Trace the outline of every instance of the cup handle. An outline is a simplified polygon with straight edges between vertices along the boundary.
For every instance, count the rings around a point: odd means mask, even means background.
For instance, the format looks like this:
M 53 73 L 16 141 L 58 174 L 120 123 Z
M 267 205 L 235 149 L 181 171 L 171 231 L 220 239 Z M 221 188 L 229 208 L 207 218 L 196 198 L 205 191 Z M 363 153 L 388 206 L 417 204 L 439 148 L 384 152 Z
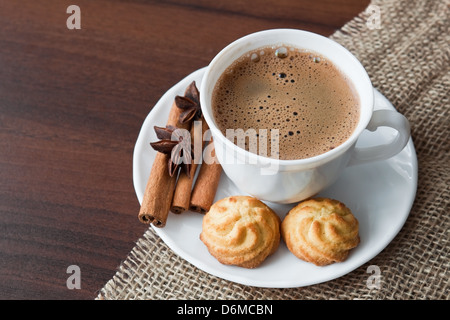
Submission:
M 406 117 L 396 111 L 383 109 L 381 110 L 375 110 L 372 115 L 372 117 L 366 129 L 373 132 L 379 127 L 386 126 L 395 129 L 398 133 L 394 139 L 388 143 L 376 146 L 368 147 L 355 147 L 355 148 L 348 165 L 351 166 L 387 159 L 401 152 L 408 142 L 410 137 L 410 125 Z

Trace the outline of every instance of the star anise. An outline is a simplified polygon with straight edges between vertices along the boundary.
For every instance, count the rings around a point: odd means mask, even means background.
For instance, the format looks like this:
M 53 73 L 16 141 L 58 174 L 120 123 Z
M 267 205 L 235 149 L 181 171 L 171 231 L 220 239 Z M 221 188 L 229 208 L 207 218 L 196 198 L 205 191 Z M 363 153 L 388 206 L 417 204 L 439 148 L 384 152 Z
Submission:
M 170 155 L 168 165 L 169 175 L 173 176 L 181 166 L 184 169 L 186 174 L 190 177 L 192 158 L 192 147 L 190 134 L 187 130 L 183 130 L 173 126 L 160 127 L 154 126 L 155 133 L 160 141 L 150 143 L 153 149 L 159 152 Z
M 178 108 L 182 109 L 183 111 L 180 116 L 179 122 L 183 124 L 188 122 L 194 120 L 200 119 L 202 114 L 200 104 L 199 93 L 194 80 L 187 88 L 184 96 L 179 96 L 179 95 L 175 97 L 175 102 Z

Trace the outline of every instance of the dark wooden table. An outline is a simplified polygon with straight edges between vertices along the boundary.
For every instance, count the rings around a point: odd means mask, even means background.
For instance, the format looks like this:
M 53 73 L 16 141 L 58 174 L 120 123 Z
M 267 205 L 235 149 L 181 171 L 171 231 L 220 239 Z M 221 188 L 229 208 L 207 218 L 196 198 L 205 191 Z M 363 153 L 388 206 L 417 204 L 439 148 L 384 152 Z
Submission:
M 132 156 L 135 142 L 144 119 L 163 93 L 188 74 L 204 66 L 228 43 L 249 33 L 270 28 L 291 28 L 304 29 L 328 36 L 368 6 L 368 0 L 236 1 L 176 0 L 168 1 L 122 0 L 44 0 L 0 0 L 0 299 L 94 299 L 101 288 L 115 273 L 116 269 L 148 227 L 138 221 L 139 204 L 134 192 L 132 177 Z M 71 4 L 79 5 L 81 13 L 81 29 L 68 30 L 66 22 L 70 15 L 66 11 Z M 79 266 L 81 289 L 67 289 L 67 268 L 72 265 Z

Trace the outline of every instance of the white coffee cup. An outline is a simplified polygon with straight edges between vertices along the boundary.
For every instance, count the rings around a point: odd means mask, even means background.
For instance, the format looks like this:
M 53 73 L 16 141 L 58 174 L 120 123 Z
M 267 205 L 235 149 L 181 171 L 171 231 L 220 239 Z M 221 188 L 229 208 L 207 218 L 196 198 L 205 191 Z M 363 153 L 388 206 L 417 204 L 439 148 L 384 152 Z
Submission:
M 223 49 L 211 62 L 205 71 L 200 88 L 200 101 L 203 114 L 214 140 L 217 158 L 226 174 L 241 190 L 262 200 L 280 203 L 294 203 L 315 195 L 336 181 L 343 170 L 348 166 L 387 159 L 399 153 L 406 145 L 410 136 L 410 128 L 408 120 L 398 112 L 391 110 L 374 110 L 374 89 L 367 73 L 359 61 L 344 47 L 330 39 L 307 31 L 288 29 L 274 29 L 250 34 L 233 42 Z M 293 46 L 318 53 L 328 59 L 348 77 L 360 98 L 360 120 L 353 133 L 344 143 L 329 151 L 310 158 L 294 160 L 281 160 L 260 156 L 239 147 L 225 137 L 216 125 L 212 110 L 212 95 L 215 84 L 227 67 L 244 54 L 254 49 L 273 45 Z M 383 145 L 367 147 L 354 147 L 363 130 L 373 131 L 382 126 L 394 128 L 398 133 L 393 141 Z

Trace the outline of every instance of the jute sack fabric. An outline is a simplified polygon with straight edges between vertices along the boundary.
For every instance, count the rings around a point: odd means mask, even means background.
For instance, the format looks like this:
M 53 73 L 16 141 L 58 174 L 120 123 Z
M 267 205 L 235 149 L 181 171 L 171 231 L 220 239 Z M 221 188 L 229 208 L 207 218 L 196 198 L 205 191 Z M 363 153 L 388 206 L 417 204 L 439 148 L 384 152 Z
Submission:
M 379 30 L 371 20 L 375 11 L 367 10 L 356 17 L 330 37 L 353 52 L 367 70 L 375 87 L 391 101 L 396 108 L 408 118 L 412 126 L 412 136 L 418 157 L 419 169 L 418 189 L 411 213 L 402 229 L 394 239 L 378 256 L 347 275 L 331 281 L 307 287 L 283 289 L 259 288 L 233 283 L 208 274 L 198 269 L 172 252 L 152 229 L 148 229 L 119 267 L 113 278 L 99 291 L 97 299 L 450 299 L 449 281 L 450 277 L 449 240 L 450 221 L 449 208 L 450 163 L 449 154 L 449 131 L 450 45 L 449 1 L 373 0 L 371 4 L 377 6 L 380 11 Z M 368 277 L 367 268 L 371 265 L 377 265 L 382 273 L 378 288 L 371 288 L 367 284 Z

